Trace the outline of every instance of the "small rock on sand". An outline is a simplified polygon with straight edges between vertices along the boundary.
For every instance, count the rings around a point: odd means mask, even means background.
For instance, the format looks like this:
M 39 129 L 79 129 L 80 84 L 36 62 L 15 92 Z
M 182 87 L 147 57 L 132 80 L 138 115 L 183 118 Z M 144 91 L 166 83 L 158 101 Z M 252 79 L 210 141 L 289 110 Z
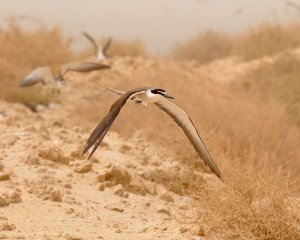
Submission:
M 167 202 L 174 202 L 174 200 L 172 196 L 168 193 L 163 193 L 160 197 L 160 199 L 165 200 Z
M 4 207 L 9 205 L 9 204 L 4 197 L 0 196 L 0 207 Z
M 188 231 L 189 230 L 185 227 L 181 227 L 179 230 L 181 234 L 182 232 L 182 234 Z
M 22 202 L 21 196 L 19 191 L 14 190 L 10 190 L 12 191 L 9 191 L 8 196 L 8 202 L 11 203 L 18 203 Z
M 106 206 L 106 208 L 112 210 L 113 211 L 122 212 L 125 210 L 123 208 L 116 206 Z
M 101 183 L 97 185 L 97 190 L 102 191 L 104 191 L 105 187 L 105 184 L 103 183 Z
M 62 198 L 59 190 L 55 190 L 51 191 L 49 196 L 50 200 L 57 202 L 62 202 Z
M 167 207 L 163 206 L 159 206 L 156 211 L 160 213 L 163 213 L 168 215 L 169 217 L 171 215 L 169 209 Z
M 80 173 L 86 173 L 90 171 L 91 171 L 92 167 L 92 166 L 91 162 L 84 162 L 84 163 L 74 169 L 75 172 Z
M 114 194 L 118 196 L 128 198 L 129 195 L 128 194 L 125 190 L 123 186 L 120 184 L 118 184 L 115 189 Z
M 124 186 L 129 184 L 131 180 L 131 176 L 126 169 L 124 169 L 120 167 L 112 166 L 112 167 L 108 169 L 104 169 L 101 173 L 98 174 L 97 178 L 99 182 L 109 181 L 113 182 L 117 184 L 121 184 Z
M 70 159 L 68 158 L 70 157 L 65 156 L 62 150 L 59 148 L 55 146 L 50 146 L 48 147 L 42 147 L 39 151 L 39 156 L 45 159 L 47 159 L 55 162 L 59 162 L 64 164 L 68 164 Z
M 203 228 L 201 227 L 195 227 L 192 231 L 194 235 L 199 236 L 204 236 L 205 234 L 205 232 Z
M 10 175 L 7 173 L 0 173 L 0 181 L 6 181 L 10 179 Z
M 0 230 L 5 231 L 12 231 L 17 228 L 16 227 L 15 225 L 11 223 L 6 222 L 1 224 L 0 225 Z

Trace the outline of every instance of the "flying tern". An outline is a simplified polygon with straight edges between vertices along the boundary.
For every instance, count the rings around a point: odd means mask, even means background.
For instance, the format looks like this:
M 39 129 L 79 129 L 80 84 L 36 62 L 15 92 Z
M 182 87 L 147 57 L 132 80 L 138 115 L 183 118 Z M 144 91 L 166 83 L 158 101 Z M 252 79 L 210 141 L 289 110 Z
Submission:
M 54 76 L 54 75 L 50 66 L 46 66 L 38 67 L 35 69 L 28 75 L 23 79 L 20 82 L 20 86 L 23 87 L 28 87 L 36 84 L 40 81 L 43 85 L 50 84 L 55 84 L 64 83 L 64 77 L 66 73 L 70 71 L 79 72 L 88 72 L 96 70 L 111 68 L 109 67 L 111 66 L 98 63 L 84 62 L 73 62 L 62 65 L 61 67 L 60 67 L 58 75 Z
M 180 108 L 175 105 L 170 99 L 175 99 L 168 95 L 165 90 L 161 89 L 154 88 L 148 87 L 143 87 L 124 92 L 108 88 L 107 89 L 121 96 L 112 104 L 112 105 L 108 113 L 96 127 L 92 132 L 85 145 L 83 151 L 84 155 L 92 146 L 93 148 L 88 158 L 89 160 L 102 141 L 105 136 L 112 125 L 114 121 L 127 101 L 132 101 L 136 103 L 141 103 L 145 106 L 147 106 L 147 103 L 153 103 L 168 114 L 182 129 L 192 145 L 204 162 L 211 170 L 216 176 L 223 180 L 222 175 L 216 164 L 213 160 L 203 142 L 190 117 Z
M 89 34 L 88 33 L 83 31 L 82 34 L 90 41 L 94 48 L 96 59 L 97 61 L 101 61 L 107 59 L 107 51 L 110 46 L 111 42 L 111 38 L 108 38 L 108 39 L 104 46 L 97 44 L 96 40 Z

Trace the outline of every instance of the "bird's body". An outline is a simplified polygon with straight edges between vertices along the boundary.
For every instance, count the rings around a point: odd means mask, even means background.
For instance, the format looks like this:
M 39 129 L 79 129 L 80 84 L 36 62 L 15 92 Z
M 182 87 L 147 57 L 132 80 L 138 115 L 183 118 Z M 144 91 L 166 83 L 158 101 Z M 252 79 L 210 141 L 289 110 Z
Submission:
M 174 99 L 167 95 L 165 91 L 161 89 L 157 89 L 149 87 L 143 87 L 124 92 L 111 89 L 107 89 L 114 92 L 120 96 L 112 105 L 108 113 L 93 131 L 88 140 L 84 148 L 83 154 L 87 152 L 92 146 L 94 146 L 89 158 L 91 157 L 98 147 L 115 120 L 124 105 L 128 101 L 133 101 L 137 103 L 142 103 L 145 107 L 149 103 L 154 104 L 164 111 L 180 126 L 199 155 L 212 171 L 214 173 L 222 180 L 222 175 L 218 168 L 211 157 L 206 148 L 202 140 L 193 123 L 187 114 L 183 110 L 178 107 L 171 101 L 168 99 Z
M 72 63 L 67 63 L 61 66 L 58 71 L 58 73 L 55 77 L 50 66 L 47 66 L 39 67 L 35 69 L 28 75 L 23 79 L 21 80 L 20 85 L 22 87 L 28 87 L 36 84 L 40 81 L 43 85 L 52 84 L 59 84 L 64 82 L 64 77 L 69 71 L 80 72 L 88 72 L 96 70 L 105 69 L 110 68 L 110 66 L 99 63 L 83 62 L 70 62 Z
M 82 33 L 91 44 L 93 45 L 96 59 L 98 61 L 102 61 L 106 59 L 107 59 L 107 51 L 111 43 L 111 38 L 108 38 L 108 39 L 105 45 L 103 47 L 102 45 L 97 43 L 95 39 L 89 34 L 86 32 L 82 32 Z

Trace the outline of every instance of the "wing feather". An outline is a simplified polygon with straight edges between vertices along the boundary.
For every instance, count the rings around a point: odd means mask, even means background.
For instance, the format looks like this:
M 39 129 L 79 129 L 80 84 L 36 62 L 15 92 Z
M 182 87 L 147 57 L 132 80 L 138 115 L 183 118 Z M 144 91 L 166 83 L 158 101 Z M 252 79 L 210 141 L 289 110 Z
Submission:
M 23 79 L 19 82 L 20 87 L 28 87 L 36 84 L 39 82 L 40 82 L 45 85 L 45 84 L 54 83 L 55 81 L 55 80 L 52 74 L 50 67 L 46 66 L 42 67 L 39 67 L 35 69 Z
M 60 74 L 63 76 L 68 72 L 70 71 L 79 72 L 88 72 L 97 70 L 106 69 L 110 68 L 110 66 L 105 64 L 89 62 L 72 62 L 70 63 L 64 64 L 61 68 Z
M 82 33 L 92 44 L 94 47 L 96 56 L 98 53 L 98 48 L 99 50 L 98 45 L 95 40 L 91 35 L 86 32 L 83 31 Z
M 120 98 L 115 101 L 111 107 L 108 113 L 92 132 L 84 147 L 83 154 L 85 154 L 94 144 L 94 147 L 88 159 L 91 157 L 96 150 L 100 144 L 116 118 L 120 112 L 122 108 L 128 99 L 132 96 L 141 92 L 145 91 L 147 88 L 139 88 L 127 92 L 120 96 Z
M 102 52 L 105 57 L 107 57 L 107 51 L 111 44 L 111 38 L 109 37 L 107 41 L 102 50 Z
M 183 110 L 178 107 L 172 102 L 165 98 L 163 98 L 163 99 L 155 103 L 158 107 L 164 111 L 180 126 L 199 155 L 203 160 L 206 165 L 210 168 L 212 172 L 218 176 L 222 181 L 223 179 L 222 174 L 213 160 L 203 142 L 200 136 L 193 123 L 189 117 Z

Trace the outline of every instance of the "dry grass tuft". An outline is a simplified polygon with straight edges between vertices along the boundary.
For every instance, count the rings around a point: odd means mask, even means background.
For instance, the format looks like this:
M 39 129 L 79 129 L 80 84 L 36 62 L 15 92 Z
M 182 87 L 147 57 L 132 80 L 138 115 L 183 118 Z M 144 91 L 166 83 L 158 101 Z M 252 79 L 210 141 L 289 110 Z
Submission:
M 284 26 L 279 24 L 263 24 L 255 29 L 251 29 L 240 36 L 235 40 L 235 54 L 239 55 L 245 60 L 249 60 L 261 57 L 275 54 L 287 49 L 292 49 L 300 46 L 300 35 L 298 30 L 300 26 L 300 24 L 292 23 L 288 24 Z
M 172 52 L 172 57 L 179 60 L 197 60 L 201 63 L 207 63 L 212 61 L 218 59 L 229 56 L 232 51 L 232 39 L 227 34 L 213 31 L 210 30 L 200 34 L 194 38 L 183 43 L 177 43 Z
M 270 160 L 262 159 L 259 163 L 252 159 L 242 160 L 238 160 L 229 162 L 224 166 L 227 177 L 226 185 L 220 187 L 203 185 L 202 188 L 194 188 L 193 195 L 199 202 L 199 217 L 198 222 L 202 226 L 207 222 L 207 231 L 209 235 L 226 239 L 256 239 L 273 240 L 277 239 L 284 240 L 294 240 L 299 239 L 300 235 L 299 231 L 297 227 L 299 223 L 299 210 L 295 206 L 295 200 L 291 197 L 295 192 L 295 183 L 291 183 L 285 173 L 282 169 L 270 166 Z M 209 205 L 204 211 L 202 205 Z
M 144 42 L 139 39 L 132 40 L 130 41 L 126 41 L 118 39 L 112 38 L 112 42 L 110 47 L 108 50 L 108 55 L 113 57 L 114 56 L 134 56 L 132 57 L 139 56 L 147 56 L 148 54 L 145 47 Z
M 1 74 L 0 82 L 1 86 L 0 93 L 0 97 L 12 101 L 26 102 L 31 101 L 32 91 L 25 91 L 19 88 L 19 81 L 31 71 L 35 67 L 46 65 L 57 66 L 72 59 L 73 55 L 69 47 L 70 43 L 65 40 L 59 27 L 55 27 L 50 29 L 44 26 L 34 31 L 27 31 L 23 30 L 17 25 L 13 23 L 6 30 L 1 32 L 0 37 L 0 50 L 1 54 L 0 59 L 0 76 Z M 44 94 L 41 94 L 41 102 L 49 102 L 46 99 Z M 38 93 L 35 93 L 34 100 L 39 102 Z
M 193 186 L 198 186 L 202 184 L 204 180 L 200 175 L 196 175 L 191 169 L 179 172 L 175 170 L 167 171 L 158 168 L 150 172 L 148 177 L 147 178 L 147 179 L 157 183 L 163 184 L 170 190 L 178 194 L 183 195 L 187 195 L 190 187 L 193 182 Z
M 300 58 L 290 53 L 286 53 L 278 57 L 273 63 L 265 64 L 257 68 L 257 69 L 246 74 L 246 80 L 241 83 L 248 92 L 248 94 L 254 94 L 258 92 L 259 96 L 263 101 L 267 99 L 273 98 L 281 102 L 285 107 L 292 121 L 300 126 L 300 86 L 299 82 L 300 70 Z
M 171 56 L 175 59 L 182 60 L 196 60 L 203 64 L 208 63 L 214 60 L 234 55 L 240 56 L 243 60 L 250 60 L 262 57 L 276 54 L 288 49 L 293 49 L 300 46 L 300 35 L 298 31 L 300 23 L 291 23 L 284 25 L 273 23 L 263 23 L 259 27 L 253 28 L 239 35 L 231 35 L 223 33 L 211 31 L 210 30 L 199 34 L 194 38 L 178 44 L 173 48 Z

